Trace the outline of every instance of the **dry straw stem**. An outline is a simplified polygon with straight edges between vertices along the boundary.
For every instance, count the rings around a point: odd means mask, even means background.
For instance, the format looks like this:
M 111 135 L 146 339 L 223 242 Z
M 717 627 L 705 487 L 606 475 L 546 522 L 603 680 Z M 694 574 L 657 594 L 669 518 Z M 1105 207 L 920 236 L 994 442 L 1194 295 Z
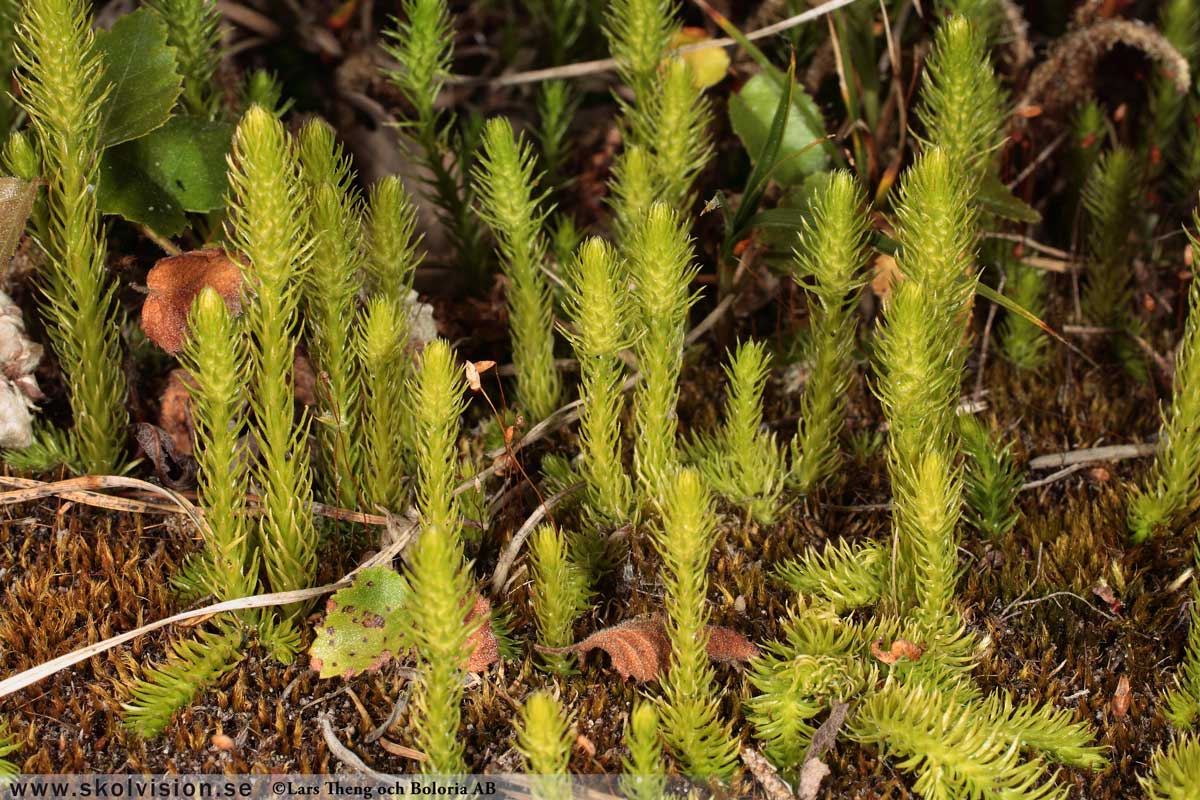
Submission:
M 1192 84 L 1189 63 L 1170 42 L 1154 28 L 1139 21 L 1116 18 L 1108 18 L 1071 32 L 1057 40 L 1049 55 L 1032 73 L 1024 96 L 1017 109 L 1039 106 L 1046 114 L 1059 114 L 1073 108 L 1080 98 L 1091 95 L 1094 69 L 1101 58 L 1118 43 L 1140 50 L 1160 64 L 1165 73 L 1173 79 L 1177 91 L 1182 94 L 1187 92 Z

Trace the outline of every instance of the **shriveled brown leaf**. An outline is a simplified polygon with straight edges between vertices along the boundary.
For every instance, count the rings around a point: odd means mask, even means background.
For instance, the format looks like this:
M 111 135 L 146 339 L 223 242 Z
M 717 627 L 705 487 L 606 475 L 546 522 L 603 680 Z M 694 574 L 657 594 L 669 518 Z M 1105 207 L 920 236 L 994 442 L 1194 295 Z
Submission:
M 223 249 L 208 249 L 184 253 L 159 260 L 146 276 L 148 293 L 142 309 L 141 327 L 149 339 L 172 355 L 182 349 L 187 337 L 187 323 L 192 304 L 203 288 L 211 287 L 221 295 L 231 313 L 238 314 L 241 310 L 242 271 Z
M 153 464 L 157 477 L 167 486 L 177 489 L 189 488 L 195 484 L 196 462 L 190 456 L 177 454 L 172 437 L 165 431 L 157 426 L 147 423 L 135 423 L 133 430 L 135 440 L 142 451 Z
M 1114 719 L 1121 720 L 1127 716 L 1131 705 L 1132 695 L 1130 682 L 1127 675 L 1122 675 L 1119 680 L 1115 691 L 1110 703 L 1110 709 Z
M 773 765 L 755 749 L 750 747 L 743 747 L 740 754 L 741 759 L 751 774 L 762 789 L 768 800 L 794 800 L 794 796 Z
M 1110 611 L 1114 614 L 1119 614 L 1123 609 L 1123 603 L 1115 594 L 1112 588 L 1106 582 L 1102 582 L 1092 588 L 1092 593 L 1097 597 L 1106 603 Z
M 467 625 L 479 618 L 483 619 L 481 625 L 476 629 L 468 640 L 471 646 L 471 654 L 466 665 L 467 671 L 477 673 L 483 672 L 491 665 L 499 660 L 498 643 L 491 624 L 490 602 L 483 596 L 477 594 L 474 606 L 467 617 Z
M 902 658 L 911 661 L 918 660 L 923 653 L 923 649 L 917 645 L 904 639 L 898 639 L 893 642 L 888 650 L 882 650 L 883 639 L 878 639 L 871 643 L 871 652 L 877 659 L 886 664 L 890 665 L 894 664 Z
M 475 392 L 481 391 L 482 387 L 480 376 L 495 366 L 495 361 L 491 360 L 482 360 L 477 362 L 467 361 L 465 364 L 465 371 L 468 384 L 471 390 Z
M 669 668 L 670 644 L 661 616 L 651 615 L 636 618 L 592 634 L 582 641 L 564 648 L 536 648 L 541 652 L 552 654 L 573 653 L 582 658 L 597 647 L 608 654 L 614 668 L 622 678 L 645 682 L 658 679 Z M 721 661 L 745 661 L 758 653 L 758 648 L 741 634 L 731 629 L 711 625 L 707 627 L 708 637 L 707 653 L 711 659 Z
M 177 454 L 191 455 L 193 451 L 194 428 L 191 416 L 191 398 L 187 386 L 191 381 L 189 374 L 184 369 L 175 369 L 170 372 L 160 398 L 158 425 L 171 437 Z

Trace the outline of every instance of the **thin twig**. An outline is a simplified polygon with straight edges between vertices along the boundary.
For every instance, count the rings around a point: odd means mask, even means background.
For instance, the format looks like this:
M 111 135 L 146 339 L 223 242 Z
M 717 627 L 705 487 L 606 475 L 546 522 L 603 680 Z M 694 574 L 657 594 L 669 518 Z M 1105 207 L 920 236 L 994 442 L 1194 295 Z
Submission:
M 333 729 L 330 719 L 327 714 L 323 714 L 318 718 L 325 742 L 331 753 L 350 769 L 374 780 L 391 783 L 397 780 L 396 776 L 380 773 L 367 766 L 360 757 L 340 742 Z
M 1060 147 L 1066 140 L 1070 134 L 1069 130 L 1060 134 L 1045 148 L 1040 152 L 1033 162 L 1026 166 L 1016 178 L 1007 184 L 1008 189 L 1013 190 L 1018 186 L 1026 179 Z
M 614 71 L 618 66 L 615 59 L 608 58 L 510 74 L 488 79 L 471 76 L 449 76 L 448 83 L 466 86 L 487 86 L 491 88 L 507 87 L 560 79 L 572 79 Z M 850 4 L 856 0 L 829 0 L 820 6 L 746 34 L 746 38 L 751 41 L 769 37 L 826 15 Z M 732 38 L 720 38 L 697 43 L 678 48 L 675 52 L 681 54 L 707 49 L 732 47 L 738 43 Z
M 514 535 L 499 558 L 491 582 L 492 595 L 498 595 L 505 587 L 509 572 L 518 555 L 524 542 L 534 529 L 551 510 L 575 492 L 583 487 L 583 482 L 576 482 L 544 500 L 530 515 Z
M 1115 461 L 1133 458 L 1139 458 L 1153 455 L 1157 448 L 1155 442 L 1134 444 L 1114 445 L 1089 448 L 1039 456 L 1030 460 L 1027 465 L 1029 470 L 1060 468 L 1073 465 L 1104 461 Z

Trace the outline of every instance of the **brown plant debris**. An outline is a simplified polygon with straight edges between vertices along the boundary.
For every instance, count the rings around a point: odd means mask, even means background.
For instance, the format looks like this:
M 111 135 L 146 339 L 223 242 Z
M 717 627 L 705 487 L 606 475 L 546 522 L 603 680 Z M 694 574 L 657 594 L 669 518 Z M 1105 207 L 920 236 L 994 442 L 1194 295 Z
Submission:
M 240 314 L 241 304 L 242 272 L 222 249 L 207 249 L 185 253 L 159 260 L 146 276 L 148 295 L 142 307 L 141 327 L 149 339 L 164 350 L 173 354 L 181 350 L 186 338 L 188 317 L 193 301 L 205 287 L 211 287 L 219 293 L 232 313 Z

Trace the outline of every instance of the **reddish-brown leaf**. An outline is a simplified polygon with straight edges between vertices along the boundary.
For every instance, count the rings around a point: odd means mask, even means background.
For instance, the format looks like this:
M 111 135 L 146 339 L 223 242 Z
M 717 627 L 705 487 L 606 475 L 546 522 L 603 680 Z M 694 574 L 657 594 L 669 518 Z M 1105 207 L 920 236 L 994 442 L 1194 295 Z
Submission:
M 894 664 L 902 658 L 910 661 L 914 661 L 920 658 L 923 652 L 922 648 L 904 639 L 897 639 L 891 645 L 889 650 L 885 651 L 881 647 L 883 640 L 879 639 L 871 643 L 871 653 L 882 662 L 889 665 Z
M 1118 720 L 1124 719 L 1127 715 L 1129 711 L 1132 697 L 1130 681 L 1127 675 L 1122 675 L 1119 680 L 1115 691 L 1110 703 L 1110 707 L 1113 717 Z
M 187 385 L 192 382 L 189 374 L 184 369 L 175 369 L 170 372 L 160 398 L 159 415 L 159 425 L 172 438 L 177 454 L 192 455 L 194 431 L 191 415 L 191 400 Z
M 221 295 L 232 314 L 239 314 L 241 309 L 242 272 L 221 248 L 189 252 L 162 259 L 147 274 L 148 295 L 142 307 L 141 327 L 149 339 L 169 353 L 177 353 L 186 341 L 188 316 L 193 302 L 203 288 L 211 287 Z
M 491 624 L 490 602 L 483 596 L 477 594 L 474 606 L 466 619 L 468 625 L 477 618 L 482 618 L 482 623 L 472 634 L 468 641 L 471 646 L 471 654 L 466 665 L 467 671 L 477 673 L 483 672 L 492 664 L 496 663 L 499 659 L 498 643 Z
M 582 641 L 564 648 L 551 648 L 537 647 L 539 651 L 552 654 L 573 653 L 582 658 L 597 647 L 608 654 L 614 668 L 622 678 L 643 682 L 657 680 L 668 668 L 670 656 L 670 644 L 661 616 L 651 615 L 636 618 L 592 634 Z M 758 654 L 758 648 L 741 634 L 731 629 L 718 626 L 708 626 L 707 653 L 711 659 L 721 661 L 744 661 Z

